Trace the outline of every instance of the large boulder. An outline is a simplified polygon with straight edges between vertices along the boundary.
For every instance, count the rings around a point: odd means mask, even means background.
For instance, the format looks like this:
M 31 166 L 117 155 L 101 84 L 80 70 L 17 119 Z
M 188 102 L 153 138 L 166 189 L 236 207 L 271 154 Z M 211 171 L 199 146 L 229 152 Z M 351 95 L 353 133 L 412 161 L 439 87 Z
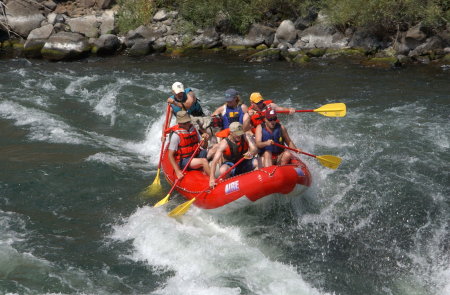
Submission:
M 98 20 L 95 15 L 87 15 L 81 17 L 73 18 L 66 20 L 66 23 L 70 26 L 70 30 L 73 32 L 82 34 L 90 38 L 94 38 L 98 37 L 99 33 L 100 22 Z
M 291 20 L 283 20 L 277 29 L 275 34 L 275 38 L 274 42 L 275 44 L 284 43 L 289 43 L 293 44 L 297 39 L 297 31 L 294 24 Z
M 219 42 L 219 35 L 216 30 L 214 26 L 209 28 L 205 29 L 201 34 L 194 38 L 190 45 L 191 47 L 198 48 L 211 48 L 216 46 Z
M 273 43 L 275 36 L 276 30 L 270 27 L 259 24 L 253 24 L 250 28 L 250 29 L 247 35 L 246 34 L 246 39 L 251 40 L 253 40 L 253 43 L 257 45 L 262 44 L 269 46 Z
M 299 34 L 299 40 L 295 43 L 294 47 L 302 49 L 321 48 L 329 48 L 338 49 L 345 48 L 348 44 L 349 40 L 345 35 L 338 31 L 334 28 L 328 25 L 324 24 L 318 24 L 313 26 L 306 29 Z
M 101 37 L 94 41 L 92 51 L 94 54 L 101 55 L 105 55 L 114 54 L 120 48 L 121 44 L 121 43 L 119 39 L 116 35 L 110 34 L 104 34 L 106 35 L 99 36 Z
M 86 37 L 82 36 L 81 34 L 70 32 L 60 32 L 56 34 L 51 36 L 45 44 L 41 51 L 42 56 L 46 59 L 54 61 L 64 60 L 68 60 L 81 58 L 87 55 L 90 51 L 90 46 Z
M 24 45 L 24 53 L 26 57 L 34 58 L 41 57 L 41 50 L 45 44 L 47 40 L 53 32 L 53 24 L 49 24 L 42 27 L 35 29 L 31 31 Z
M 12 30 L 21 36 L 26 38 L 31 31 L 39 27 L 42 21 L 46 19 L 40 10 L 38 5 L 34 2 L 22 0 L 12 0 L 7 3 L 5 10 L 7 21 Z

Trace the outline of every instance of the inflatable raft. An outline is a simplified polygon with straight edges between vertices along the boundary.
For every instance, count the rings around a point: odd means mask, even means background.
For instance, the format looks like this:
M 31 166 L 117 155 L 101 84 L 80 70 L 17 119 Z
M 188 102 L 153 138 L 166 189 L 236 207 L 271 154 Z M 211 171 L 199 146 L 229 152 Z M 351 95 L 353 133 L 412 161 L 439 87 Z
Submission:
M 196 198 L 194 204 L 198 207 L 205 209 L 215 209 L 244 198 L 252 202 L 256 201 L 274 193 L 287 194 L 291 193 L 295 188 L 297 193 L 301 193 L 311 185 L 311 175 L 306 165 L 300 159 L 296 158 L 290 164 L 284 165 L 277 165 L 266 167 L 219 181 L 213 189 L 209 188 L 209 177 L 205 175 L 200 171 L 196 170 L 187 171 L 182 179 L 176 185 L 175 190 L 188 199 Z M 168 182 L 172 185 L 175 183 L 176 178 L 174 170 L 168 158 L 167 147 L 163 154 L 161 166 L 164 174 Z

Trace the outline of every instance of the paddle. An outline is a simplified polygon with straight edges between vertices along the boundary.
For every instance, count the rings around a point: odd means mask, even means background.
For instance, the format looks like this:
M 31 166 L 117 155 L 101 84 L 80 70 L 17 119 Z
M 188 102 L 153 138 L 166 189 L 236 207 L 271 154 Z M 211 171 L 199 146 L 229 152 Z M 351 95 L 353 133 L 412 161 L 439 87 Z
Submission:
M 160 180 L 160 172 L 162 160 L 163 151 L 166 138 L 166 136 L 164 136 L 163 140 L 162 140 L 160 152 L 160 157 L 156 176 L 152 184 L 147 187 L 141 194 L 142 195 L 158 195 L 162 192 L 162 188 Z M 170 104 L 167 104 L 165 121 L 164 124 L 163 128 L 164 132 L 165 132 L 164 135 L 168 132 L 165 131 L 167 128 L 169 123 Z
M 177 178 L 168 194 L 167 193 L 166 197 L 161 200 L 154 205 L 154 207 L 158 207 L 167 203 L 169 200 L 170 195 L 173 191 L 178 183 L 180 179 Z M 202 139 L 199 143 L 197 147 L 189 159 L 189 160 L 185 167 L 183 168 L 182 173 L 183 173 L 186 171 L 190 164 L 192 160 L 197 153 L 204 141 L 204 139 Z
M 171 217 L 176 217 L 184 214 L 190 207 L 193 202 L 195 202 L 197 197 L 201 196 L 207 191 L 209 187 L 204 190 L 205 191 L 200 192 L 198 196 L 193 198 L 190 200 L 178 206 L 167 214 Z M 224 177 L 234 168 L 238 165 L 244 160 L 245 160 L 245 157 L 243 157 L 238 161 L 225 172 L 218 177 L 215 181 L 215 183 L 216 183 Z
M 277 143 L 273 143 L 273 145 L 290 150 L 295 152 L 304 154 L 315 158 L 318 159 L 321 164 L 326 167 L 333 169 L 337 169 L 340 164 L 342 160 L 342 159 L 338 157 L 330 155 L 324 155 L 318 156 L 308 153 L 300 151 Z
M 343 103 L 331 103 L 333 104 L 328 104 L 324 105 L 319 108 L 311 110 L 295 110 L 295 112 L 317 112 L 321 114 L 322 115 L 329 117 L 344 117 L 346 114 L 346 105 Z M 277 113 L 288 113 L 291 111 L 287 110 L 282 110 L 284 111 L 277 111 Z

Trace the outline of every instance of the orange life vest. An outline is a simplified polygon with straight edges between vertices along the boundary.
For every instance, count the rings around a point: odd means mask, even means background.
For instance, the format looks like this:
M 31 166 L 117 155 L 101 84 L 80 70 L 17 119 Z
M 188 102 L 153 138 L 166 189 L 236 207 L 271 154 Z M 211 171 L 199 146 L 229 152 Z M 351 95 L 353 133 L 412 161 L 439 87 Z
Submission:
M 176 160 L 179 161 L 192 155 L 196 149 L 199 142 L 197 130 L 195 128 L 191 128 L 192 130 L 193 131 L 189 131 L 182 128 L 177 125 L 176 125 L 170 129 L 180 137 L 180 142 L 178 148 L 178 149 L 175 154 Z
M 243 155 L 245 153 L 248 151 L 249 146 L 246 140 L 242 136 L 240 141 L 236 143 L 232 142 L 228 137 L 224 139 L 226 140 L 228 144 L 223 153 L 224 158 L 226 161 L 234 163 L 238 161 Z

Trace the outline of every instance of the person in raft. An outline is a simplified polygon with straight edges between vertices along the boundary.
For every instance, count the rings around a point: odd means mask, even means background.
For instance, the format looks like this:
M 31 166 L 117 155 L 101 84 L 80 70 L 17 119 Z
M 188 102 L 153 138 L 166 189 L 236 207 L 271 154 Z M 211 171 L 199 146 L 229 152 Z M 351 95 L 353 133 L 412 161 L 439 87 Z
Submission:
M 248 112 L 244 115 L 243 122 L 244 131 L 250 130 L 254 133 L 256 127 L 264 121 L 264 113 L 267 108 L 273 109 L 276 111 L 289 111 L 289 114 L 295 114 L 295 108 L 289 108 L 281 107 L 274 103 L 270 100 L 265 100 L 259 92 L 255 92 L 250 95 L 250 101 L 251 105 L 248 109 Z
M 206 149 L 208 145 L 208 134 L 206 133 L 200 135 L 191 122 L 191 116 L 185 111 L 178 111 L 176 114 L 176 119 L 177 125 L 171 127 L 171 132 L 169 136 L 168 157 L 178 179 L 182 179 L 184 175 L 182 171 L 187 164 L 190 158 L 196 149 L 201 139 L 205 139 L 201 148 L 203 148 L 200 153 L 193 158 L 187 170 L 198 169 L 203 168 L 204 173 L 209 176 L 210 170 L 209 164 L 206 158 Z
M 264 121 L 256 127 L 255 136 L 256 145 L 259 149 L 259 154 L 262 159 L 263 168 L 274 165 L 284 165 L 288 163 L 293 156 L 289 150 L 273 145 L 274 142 L 282 145 L 286 145 L 291 148 L 301 152 L 301 150 L 297 148 L 291 139 L 284 125 L 281 124 L 278 120 L 276 111 L 272 109 L 267 109 L 264 115 Z
M 238 122 L 232 122 L 229 127 L 229 135 L 223 140 L 219 142 L 217 150 L 211 163 L 210 184 L 211 189 L 215 184 L 215 174 L 216 166 L 221 160 L 223 155 L 224 163 L 219 167 L 220 174 L 226 173 L 225 172 L 243 157 L 248 158 L 243 161 L 230 172 L 225 178 L 229 176 L 235 176 L 243 173 L 252 171 L 257 166 L 256 159 L 252 158 L 257 154 L 258 150 L 250 135 L 244 132 L 242 124 Z
M 231 88 L 225 91 L 225 103 L 216 109 L 210 116 L 215 116 L 219 115 L 222 119 L 222 129 L 229 128 L 230 123 L 237 122 L 243 124 L 243 120 L 245 113 L 247 113 L 248 109 L 247 105 L 243 104 L 240 99 L 239 92 Z
M 184 88 L 184 85 L 180 82 L 175 82 L 172 86 L 172 95 L 167 99 L 167 103 L 169 103 L 171 107 L 168 116 L 168 122 L 170 122 L 174 113 L 176 115 L 181 110 L 187 111 L 191 117 L 194 125 L 201 133 L 205 132 L 203 127 L 205 124 L 209 124 L 209 122 L 204 122 L 206 118 L 206 120 L 210 121 L 209 117 L 206 117 L 198 100 L 191 88 Z M 162 141 L 165 135 L 165 130 L 163 130 L 162 138 Z

